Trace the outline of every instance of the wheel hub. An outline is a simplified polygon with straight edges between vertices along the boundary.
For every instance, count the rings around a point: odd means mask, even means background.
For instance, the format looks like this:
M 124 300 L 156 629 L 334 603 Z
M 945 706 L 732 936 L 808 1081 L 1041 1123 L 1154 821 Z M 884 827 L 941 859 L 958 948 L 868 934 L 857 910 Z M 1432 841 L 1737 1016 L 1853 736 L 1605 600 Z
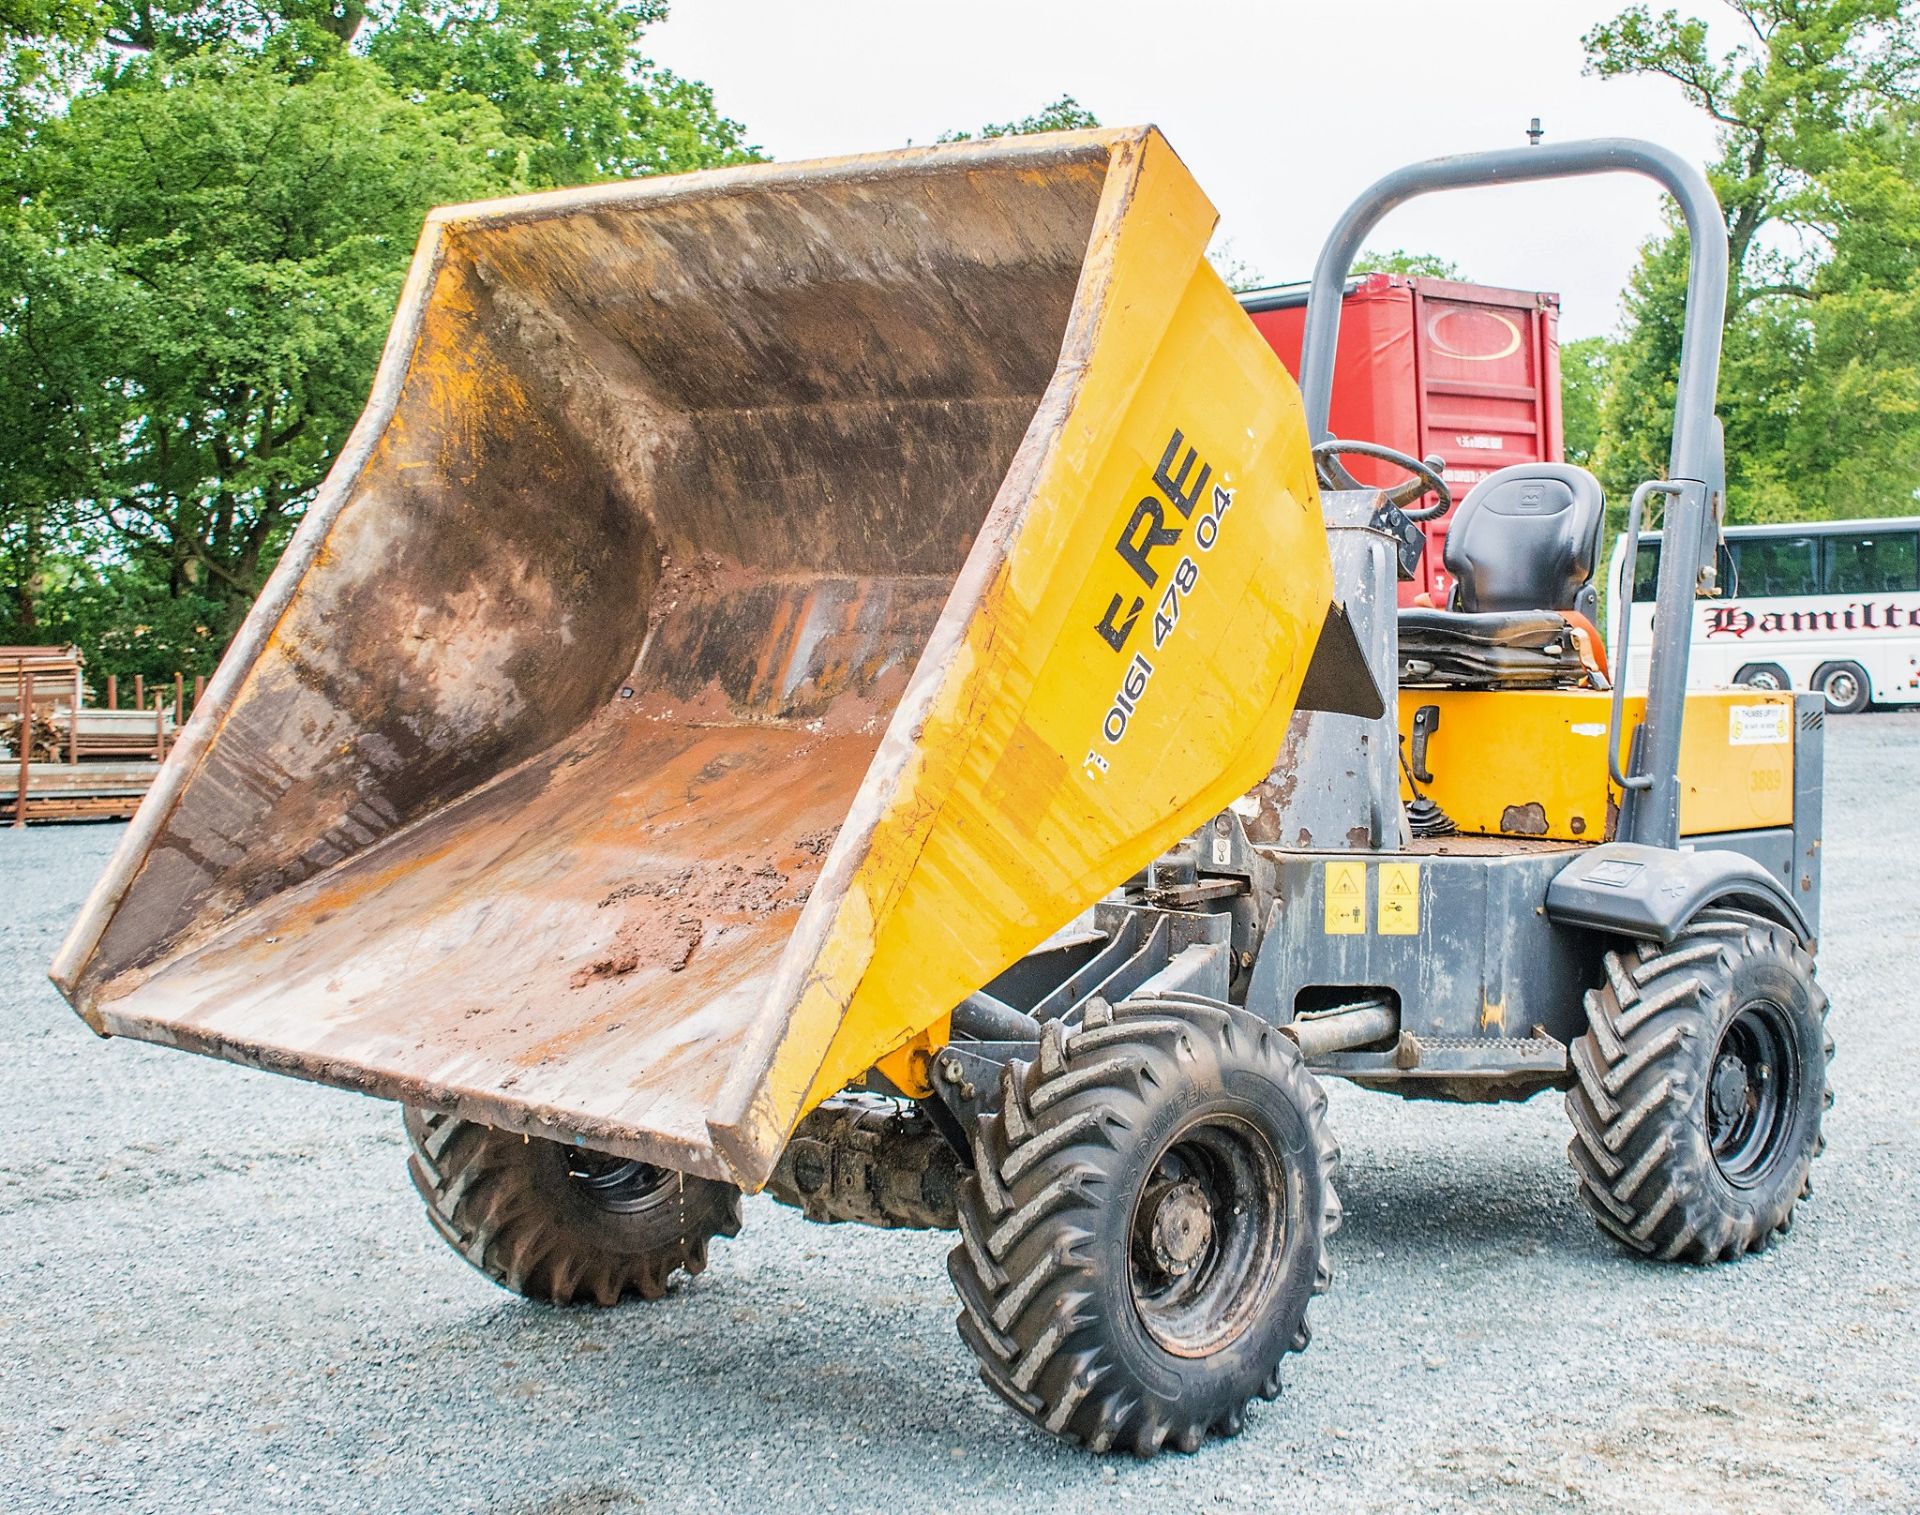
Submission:
M 1706 1117 L 1713 1158 L 1723 1177 L 1738 1187 L 1750 1187 L 1762 1181 L 1780 1155 L 1790 1147 L 1791 1111 L 1797 1077 L 1792 1041 L 1782 1012 L 1768 1001 L 1758 1000 L 1740 1009 L 1723 1032 L 1712 1063 L 1707 1090 Z
M 1164 1189 L 1152 1214 L 1151 1243 L 1156 1264 L 1168 1274 L 1177 1277 L 1187 1274 L 1203 1256 L 1212 1240 L 1214 1225 L 1207 1197 L 1197 1182 L 1186 1180 Z
M 679 1177 L 673 1171 L 612 1154 L 577 1147 L 568 1154 L 568 1178 L 574 1187 L 596 1207 L 615 1213 L 632 1213 L 643 1208 Z
M 1740 1057 L 1728 1054 L 1720 1056 L 1715 1067 L 1712 1082 L 1713 1113 L 1722 1124 L 1734 1122 L 1750 1111 L 1749 1068 Z
M 1163 1349 L 1182 1357 L 1205 1357 L 1223 1348 L 1258 1319 L 1278 1281 L 1287 1225 L 1287 1183 L 1281 1157 L 1255 1128 L 1239 1119 L 1217 1118 L 1189 1126 L 1161 1153 L 1134 1204 L 1131 1232 L 1131 1288 L 1136 1313 L 1145 1330 Z

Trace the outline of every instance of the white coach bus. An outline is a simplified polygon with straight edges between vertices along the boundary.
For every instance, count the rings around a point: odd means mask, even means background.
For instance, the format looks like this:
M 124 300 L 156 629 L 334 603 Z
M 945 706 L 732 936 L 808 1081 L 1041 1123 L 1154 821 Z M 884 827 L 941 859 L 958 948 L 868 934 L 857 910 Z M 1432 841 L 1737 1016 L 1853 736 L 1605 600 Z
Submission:
M 1690 686 L 1820 690 L 1835 713 L 1852 713 L 1873 704 L 1920 703 L 1920 517 L 1727 527 L 1719 565 L 1719 597 L 1698 601 L 1689 665 Z M 1654 593 L 1661 549 L 1659 532 L 1643 532 L 1633 573 L 1628 666 L 1621 671 L 1630 690 L 1646 688 Z M 1624 537 L 1617 538 L 1609 571 L 1609 644 L 1620 647 L 1621 609 L 1628 604 Z

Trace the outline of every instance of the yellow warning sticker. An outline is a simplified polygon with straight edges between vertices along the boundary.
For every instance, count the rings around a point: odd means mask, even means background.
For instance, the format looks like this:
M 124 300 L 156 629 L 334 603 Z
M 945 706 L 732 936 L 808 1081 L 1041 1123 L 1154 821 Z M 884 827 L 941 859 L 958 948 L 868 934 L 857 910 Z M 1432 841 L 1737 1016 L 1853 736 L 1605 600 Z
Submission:
M 1363 934 L 1366 930 L 1366 865 L 1362 862 L 1329 862 L 1323 865 L 1325 896 L 1324 934 Z
M 1419 932 L 1419 863 L 1381 863 L 1377 869 L 1379 883 L 1378 932 L 1383 935 L 1413 935 Z

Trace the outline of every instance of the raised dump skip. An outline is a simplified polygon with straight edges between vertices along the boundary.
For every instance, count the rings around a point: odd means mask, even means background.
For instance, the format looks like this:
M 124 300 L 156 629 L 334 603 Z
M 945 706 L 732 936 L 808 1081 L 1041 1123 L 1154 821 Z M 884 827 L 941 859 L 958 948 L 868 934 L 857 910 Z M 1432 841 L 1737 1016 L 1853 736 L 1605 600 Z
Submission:
M 1295 391 L 1202 256 L 1214 213 L 1157 133 L 1080 134 L 600 187 L 436 212 L 429 220 L 367 413 L 56 963 L 55 978 L 96 1030 L 167 1043 L 758 1185 L 803 1109 L 890 1052 L 906 1083 L 949 1007 L 1267 769 L 1326 609 L 1331 582 Z

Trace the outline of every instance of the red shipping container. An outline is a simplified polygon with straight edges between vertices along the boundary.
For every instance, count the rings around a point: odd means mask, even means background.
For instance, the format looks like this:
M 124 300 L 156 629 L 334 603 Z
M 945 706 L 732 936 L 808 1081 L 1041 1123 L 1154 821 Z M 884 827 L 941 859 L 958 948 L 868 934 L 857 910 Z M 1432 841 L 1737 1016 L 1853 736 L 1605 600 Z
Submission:
M 1440 455 L 1456 504 L 1478 480 L 1509 463 L 1563 460 L 1556 294 L 1499 289 L 1437 279 L 1375 273 L 1350 280 L 1344 300 L 1329 425 L 1336 437 L 1378 442 L 1418 456 Z M 1305 284 L 1246 291 L 1240 301 L 1273 349 L 1297 378 L 1307 292 Z M 1442 559 L 1447 519 L 1427 523 L 1428 549 L 1420 575 L 1399 587 L 1403 605 L 1423 591 L 1443 607 L 1454 585 Z M 1389 466 L 1358 458 L 1348 465 L 1361 482 L 1386 484 L 1405 478 Z

